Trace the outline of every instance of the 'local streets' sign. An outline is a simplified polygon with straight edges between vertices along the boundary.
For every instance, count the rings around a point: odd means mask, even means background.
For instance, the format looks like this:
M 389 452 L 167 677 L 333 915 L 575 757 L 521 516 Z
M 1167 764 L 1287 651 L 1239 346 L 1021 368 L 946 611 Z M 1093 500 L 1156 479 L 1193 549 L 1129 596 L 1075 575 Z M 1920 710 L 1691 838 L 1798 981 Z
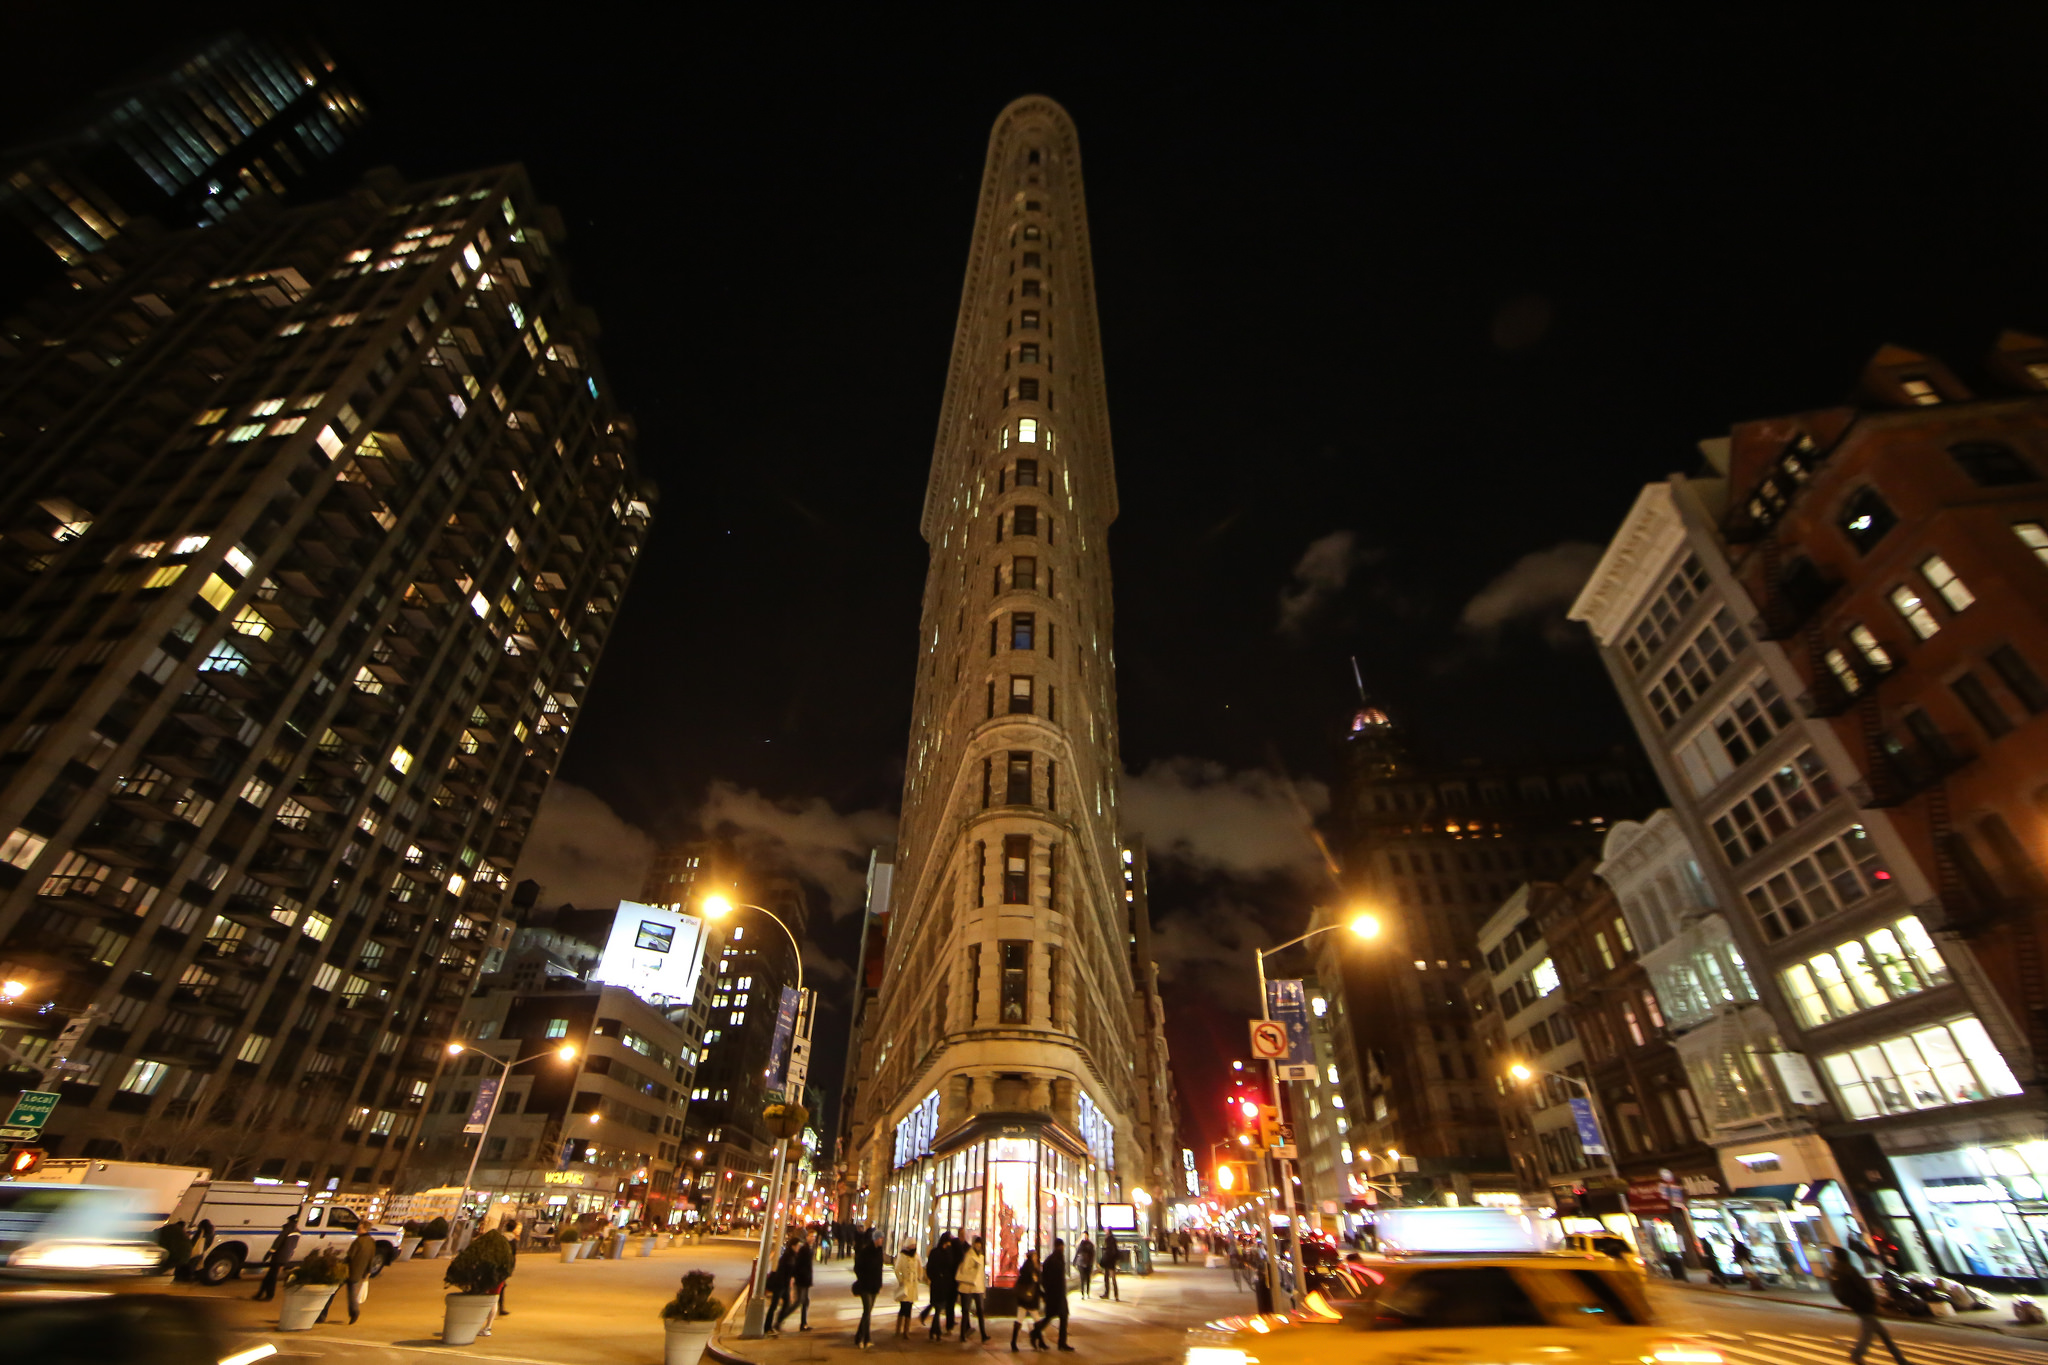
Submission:
M 60 1099 L 59 1093 L 33 1090 L 20 1094 L 4 1125 L 0 1125 L 0 1140 L 31 1141 L 37 1138 Z

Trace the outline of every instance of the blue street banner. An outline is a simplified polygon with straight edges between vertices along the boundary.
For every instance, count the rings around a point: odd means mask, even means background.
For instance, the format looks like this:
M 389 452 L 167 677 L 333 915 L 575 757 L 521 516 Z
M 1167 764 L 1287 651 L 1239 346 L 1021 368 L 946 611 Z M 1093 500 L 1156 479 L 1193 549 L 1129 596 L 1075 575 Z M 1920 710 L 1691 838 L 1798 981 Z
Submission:
M 1589 1156 L 1607 1156 L 1608 1151 L 1590 1100 L 1582 1096 L 1573 1096 L 1568 1101 L 1574 1117 L 1576 1130 L 1582 1150 Z
M 799 1001 L 798 993 L 795 988 L 786 986 L 781 989 L 767 1072 L 767 1090 L 779 1093 L 783 1085 L 785 1053 L 793 1036 Z
M 1315 1060 L 1312 1036 L 1310 1032 L 1310 1016 L 1304 984 L 1300 979 L 1268 980 L 1268 1017 L 1286 1027 L 1288 1036 L 1288 1053 L 1276 1062 L 1283 1067 L 1308 1067 L 1312 1075 Z
M 494 1100 L 500 1084 L 500 1077 L 489 1077 L 481 1080 L 463 1129 L 464 1134 L 484 1134 L 488 1125 Z

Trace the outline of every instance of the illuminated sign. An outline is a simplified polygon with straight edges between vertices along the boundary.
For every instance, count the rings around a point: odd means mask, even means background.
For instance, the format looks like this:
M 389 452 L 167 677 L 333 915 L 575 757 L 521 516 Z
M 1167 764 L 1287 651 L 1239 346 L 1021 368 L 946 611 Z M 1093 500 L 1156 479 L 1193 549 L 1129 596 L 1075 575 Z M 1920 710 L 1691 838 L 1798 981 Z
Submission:
M 544 1184 L 583 1186 L 587 1181 L 587 1172 L 551 1171 L 543 1174 Z
M 592 980 L 624 988 L 652 1003 L 688 1004 L 694 999 L 704 948 L 703 920 L 677 909 L 624 901 L 618 906 L 609 937 Z
M 1098 1204 L 1100 1226 L 1107 1232 L 1136 1232 L 1138 1228 L 1136 1205 L 1132 1203 L 1105 1203 Z

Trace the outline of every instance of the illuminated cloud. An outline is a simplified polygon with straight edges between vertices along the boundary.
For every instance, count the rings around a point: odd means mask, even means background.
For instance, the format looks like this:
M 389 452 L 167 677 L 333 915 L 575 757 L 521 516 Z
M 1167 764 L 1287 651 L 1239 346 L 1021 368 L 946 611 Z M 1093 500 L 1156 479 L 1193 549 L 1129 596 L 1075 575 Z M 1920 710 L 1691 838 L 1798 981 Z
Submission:
M 1564 612 L 1588 580 L 1602 555 L 1602 547 L 1586 542 L 1567 541 L 1526 555 L 1489 583 L 1465 605 L 1460 617 L 1460 629 L 1475 636 L 1494 636 L 1516 622 L 1534 622 L 1548 643 L 1560 647 L 1576 638 L 1576 630 L 1565 621 Z
M 1138 774 L 1126 776 L 1121 787 L 1125 825 L 1145 837 L 1149 856 L 1197 869 L 1250 877 L 1278 873 L 1315 874 L 1321 860 L 1309 832 L 1313 818 L 1328 808 L 1330 794 L 1323 784 L 1309 780 L 1290 785 L 1283 777 L 1260 769 L 1233 773 L 1213 761 L 1182 757 L 1157 762 Z
M 557 779 L 545 791 L 514 875 L 515 881 L 531 879 L 541 884 L 541 905 L 573 904 L 582 907 L 602 907 L 639 896 L 655 851 L 654 839 L 618 815 L 595 792 Z
M 896 840 L 898 817 L 880 809 L 840 813 L 822 798 L 776 800 L 723 780 L 713 780 L 693 822 L 707 833 L 730 837 L 743 856 L 769 866 L 779 866 L 827 891 L 831 916 L 838 919 L 860 908 L 864 901 L 866 868 L 871 849 Z
M 1291 583 L 1280 591 L 1277 630 L 1283 635 L 1299 638 L 1313 619 L 1331 599 L 1343 590 L 1353 569 L 1369 557 L 1357 547 L 1355 532 L 1340 529 L 1310 543 L 1293 570 Z

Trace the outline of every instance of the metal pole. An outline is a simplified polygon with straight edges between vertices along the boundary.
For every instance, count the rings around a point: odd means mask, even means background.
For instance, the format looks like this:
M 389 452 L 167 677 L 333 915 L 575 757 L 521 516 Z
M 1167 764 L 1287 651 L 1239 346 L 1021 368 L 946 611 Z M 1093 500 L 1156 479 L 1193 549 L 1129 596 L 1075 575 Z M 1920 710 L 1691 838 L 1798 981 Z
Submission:
M 1287 1216 L 1291 1243 L 1290 1252 L 1293 1269 L 1293 1286 L 1289 1294 L 1290 1307 L 1298 1307 L 1305 1288 L 1301 1230 L 1295 1216 L 1290 1164 L 1283 1158 L 1274 1158 L 1278 1168 L 1282 1207 Z M 1270 1004 L 1265 973 L 1263 967 L 1265 952 L 1255 949 L 1258 966 L 1258 981 L 1262 1021 L 1270 1022 Z M 1276 1113 L 1284 1118 L 1276 1060 L 1268 1058 L 1269 1087 Z
M 743 1339 L 756 1339 L 763 1335 L 765 1324 L 765 1296 L 775 1209 L 775 1196 L 780 1188 L 785 1162 L 786 1139 L 778 1139 L 773 1175 L 764 1205 L 755 1266 L 741 1335 Z M 792 1063 L 798 1050 L 799 1034 L 807 1036 L 801 948 L 786 924 L 763 906 L 747 906 L 775 922 L 788 939 L 792 947 L 798 996 L 797 1013 L 789 1044 Z M 784 1103 L 792 1088 L 800 1103 L 803 1077 L 794 1074 L 794 1069 L 785 1063 Z
M 1273 1174 L 1275 1163 L 1270 1152 L 1262 1141 L 1258 1146 L 1261 1154 L 1261 1174 L 1268 1200 L 1266 1209 L 1261 1211 L 1255 1206 L 1255 1216 L 1259 1217 L 1270 1298 L 1277 1308 L 1280 1298 L 1278 1263 L 1272 1235 L 1270 1197 L 1275 1185 Z M 1269 1019 L 1263 951 L 1255 948 L 1258 988 L 1262 1021 Z M 1277 1086 L 1274 1063 L 1269 1059 L 1269 1091 Z M 1273 1094 L 1277 1107 L 1277 1091 Z
M 459 1220 L 467 1200 L 480 1154 L 509 1077 L 509 1071 L 516 1062 L 500 1062 L 501 1070 L 500 1085 L 494 1089 L 491 1102 L 482 1131 L 477 1136 L 477 1144 L 467 1171 L 456 1211 Z M 494 1062 L 498 1062 L 497 1058 L 478 1051 L 477 1055 L 483 1056 Z M 465 1048 L 466 1052 L 478 1050 Z
M 1589 1103 L 1589 1108 L 1600 1131 L 1610 1174 L 1618 1183 L 1622 1181 L 1613 1153 L 1613 1134 L 1608 1132 L 1609 1124 L 1605 1118 L 1598 1096 L 1589 1083 L 1562 1073 L 1552 1073 L 1577 1086 L 1585 1093 Z

